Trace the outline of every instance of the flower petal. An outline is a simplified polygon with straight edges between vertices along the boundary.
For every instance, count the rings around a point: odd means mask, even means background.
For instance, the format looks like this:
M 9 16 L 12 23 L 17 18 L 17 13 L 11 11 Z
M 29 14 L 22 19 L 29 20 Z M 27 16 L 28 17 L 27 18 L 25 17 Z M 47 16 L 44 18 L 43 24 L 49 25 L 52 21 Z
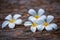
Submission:
M 39 16 L 40 14 L 40 16 L 44 14 L 45 10 L 44 12 L 44 9 L 39 9 L 38 14 Z
M 33 22 L 37 21 L 36 20 L 36 18 L 32 16 L 31 16 L 27 19 Z
M 56 30 L 58 28 L 57 25 L 58 24 L 53 23 L 49 25 L 51 26 L 49 27 L 51 27 Z
M 12 19 L 12 15 L 8 15 L 5 19 L 10 20 Z
M 33 24 L 29 21 L 28 21 L 24 23 L 24 26 L 31 26 Z
M 45 21 L 40 19 L 41 20 L 36 21 L 37 24 L 40 25 L 45 23 Z
M 44 26 L 42 25 L 38 25 L 37 28 L 40 32 L 41 31 L 44 29 Z
M 9 28 L 14 28 L 15 26 L 15 24 L 13 23 L 9 23 L 8 27 L 9 25 Z
M 27 12 L 30 14 L 34 16 L 36 15 L 36 11 L 33 9 L 31 9 Z
M 45 20 L 46 18 L 45 14 L 44 16 L 43 14 L 40 18 L 41 20 Z
M 15 14 L 13 17 L 13 19 L 17 19 L 22 16 L 18 14 Z
M 7 24 L 8 26 L 9 22 L 10 21 L 5 21 L 4 23 L 3 21 L 2 28 L 6 27 Z
M 54 16 L 50 15 L 48 15 L 47 18 L 47 22 L 50 23 L 54 18 Z
M 15 22 L 15 24 L 21 24 L 22 23 L 22 19 L 17 19 Z
M 30 28 L 32 32 L 35 32 L 36 31 L 36 27 L 32 27 Z
M 51 26 L 49 25 L 44 28 L 48 31 L 49 31 L 53 30 Z

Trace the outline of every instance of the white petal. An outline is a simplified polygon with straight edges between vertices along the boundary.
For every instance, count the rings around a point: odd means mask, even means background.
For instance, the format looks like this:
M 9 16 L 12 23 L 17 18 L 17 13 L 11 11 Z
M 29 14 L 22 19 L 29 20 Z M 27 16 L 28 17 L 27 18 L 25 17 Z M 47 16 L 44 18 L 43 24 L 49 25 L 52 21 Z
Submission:
M 9 23 L 8 27 L 9 25 L 9 28 L 14 28 L 15 26 L 15 24 L 13 23 Z
M 42 25 L 38 25 L 37 28 L 40 32 L 41 31 L 44 29 L 44 26 Z
M 50 28 L 51 27 L 56 30 L 57 29 L 57 25 L 55 23 L 51 23 L 53 24 L 50 24 Z
M 34 9 L 30 9 L 28 12 L 30 14 L 34 16 L 35 14 L 36 16 L 36 11 Z
M 50 15 L 48 15 L 47 18 L 47 22 L 50 23 L 54 18 L 54 16 Z
M 40 18 L 41 20 L 45 20 L 46 18 L 45 14 L 44 16 L 43 14 Z
M 32 27 L 30 28 L 32 32 L 36 32 L 36 27 Z
M 13 17 L 13 19 L 17 19 L 22 16 L 18 14 L 15 14 Z
M 32 16 L 31 16 L 27 19 L 33 22 L 37 21 L 36 20 L 36 18 Z
M 40 16 L 44 14 L 45 10 L 44 12 L 44 9 L 39 9 L 38 14 L 39 16 L 40 14 Z
M 48 26 L 44 28 L 48 31 L 49 31 L 53 30 L 51 26 L 49 24 Z
M 2 28 L 6 27 L 9 23 L 10 22 L 7 21 L 3 22 L 2 27 Z
M 45 23 L 45 21 L 43 20 L 39 20 L 35 22 L 40 25 Z
M 24 26 L 31 26 L 33 24 L 29 21 L 28 21 L 24 23 Z
M 22 23 L 22 19 L 17 19 L 15 22 L 15 24 L 21 24 Z
M 5 19 L 10 20 L 12 19 L 12 15 L 8 15 Z

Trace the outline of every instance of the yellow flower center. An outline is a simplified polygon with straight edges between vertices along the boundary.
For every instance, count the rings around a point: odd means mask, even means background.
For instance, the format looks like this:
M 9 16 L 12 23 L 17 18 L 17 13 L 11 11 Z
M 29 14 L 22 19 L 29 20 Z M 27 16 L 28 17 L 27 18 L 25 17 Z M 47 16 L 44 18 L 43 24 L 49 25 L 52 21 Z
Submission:
M 37 20 L 40 16 L 39 15 L 35 15 L 35 17 Z
M 32 25 L 34 27 L 36 27 L 38 24 L 34 22 Z
M 46 21 L 44 24 L 45 27 L 49 25 L 48 21 L 47 23 Z
M 17 20 L 11 19 L 10 22 L 13 23 Z

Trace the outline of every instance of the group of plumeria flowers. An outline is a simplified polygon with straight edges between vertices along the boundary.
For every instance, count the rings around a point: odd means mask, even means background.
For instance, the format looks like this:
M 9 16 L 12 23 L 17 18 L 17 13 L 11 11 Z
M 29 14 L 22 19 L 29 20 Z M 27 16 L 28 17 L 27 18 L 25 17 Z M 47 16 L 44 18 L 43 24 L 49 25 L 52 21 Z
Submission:
M 27 19 L 29 20 L 25 22 L 24 25 L 25 26 L 29 26 L 27 27 L 31 26 L 30 29 L 32 32 L 36 32 L 36 28 L 37 29 L 40 31 L 44 30 L 45 29 L 48 31 L 50 31 L 54 29 L 56 30 L 57 28 L 57 24 L 53 23 L 50 22 L 54 19 L 54 16 L 50 15 L 47 16 L 43 15 L 45 13 L 44 9 L 39 9 L 37 13 L 36 12 L 34 9 L 30 9 L 28 12 L 31 16 Z M 5 18 L 7 20 L 3 22 L 2 27 L 3 28 L 7 26 L 8 24 L 9 28 L 14 28 L 16 23 L 18 25 L 22 24 L 23 20 L 18 18 L 22 16 L 18 14 L 13 15 L 15 16 L 9 15 Z

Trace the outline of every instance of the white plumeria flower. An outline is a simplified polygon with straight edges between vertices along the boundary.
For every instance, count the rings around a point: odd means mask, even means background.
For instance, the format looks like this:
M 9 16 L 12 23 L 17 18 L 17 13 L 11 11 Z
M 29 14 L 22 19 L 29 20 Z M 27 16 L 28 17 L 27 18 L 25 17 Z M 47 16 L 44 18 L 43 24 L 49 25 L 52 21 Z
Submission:
M 40 25 L 38 25 L 43 23 L 43 20 L 40 20 L 39 24 L 38 22 L 26 21 L 24 24 L 24 26 L 31 26 L 30 29 L 32 32 L 36 32 L 36 29 L 38 29 L 39 31 Z
M 20 19 L 18 18 L 22 16 L 18 14 L 15 14 L 12 18 L 12 15 L 8 15 L 5 19 L 7 20 L 3 22 L 2 27 L 3 28 L 7 26 L 8 24 L 9 28 L 14 28 L 15 26 L 15 24 L 21 24 L 22 23 L 22 19 Z
M 31 21 L 37 21 L 41 19 L 43 20 L 47 17 L 44 15 L 43 14 L 45 13 L 44 9 L 39 9 L 37 14 L 36 11 L 33 9 L 31 9 L 27 12 L 33 16 L 31 16 L 29 17 L 30 22 Z
M 46 19 L 43 23 L 42 25 L 41 23 L 41 27 L 40 25 L 39 30 L 47 29 L 45 30 L 50 31 L 54 29 L 56 30 L 57 28 L 57 24 L 53 23 L 50 22 L 54 19 L 54 16 L 50 15 L 49 14 L 46 18 Z

